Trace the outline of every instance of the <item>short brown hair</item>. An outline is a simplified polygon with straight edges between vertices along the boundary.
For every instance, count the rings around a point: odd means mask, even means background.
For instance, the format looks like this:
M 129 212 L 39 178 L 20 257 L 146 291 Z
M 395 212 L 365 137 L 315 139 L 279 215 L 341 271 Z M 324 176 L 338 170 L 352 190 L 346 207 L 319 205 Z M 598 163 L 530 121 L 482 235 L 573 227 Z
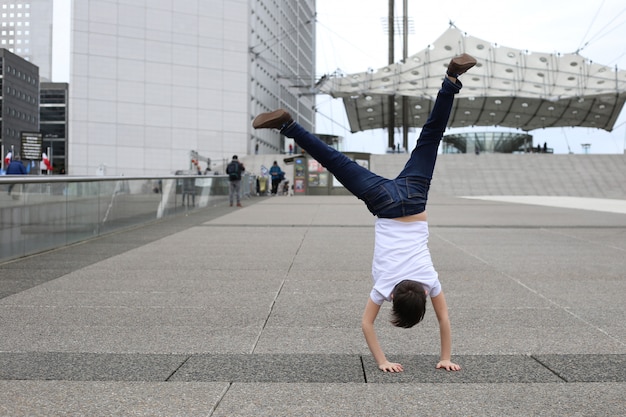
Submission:
M 403 280 L 394 287 L 393 293 L 393 305 L 391 315 L 391 323 L 395 326 L 405 328 L 410 328 L 422 321 L 425 314 L 426 303 L 427 299 L 424 287 L 420 283 L 409 280 Z

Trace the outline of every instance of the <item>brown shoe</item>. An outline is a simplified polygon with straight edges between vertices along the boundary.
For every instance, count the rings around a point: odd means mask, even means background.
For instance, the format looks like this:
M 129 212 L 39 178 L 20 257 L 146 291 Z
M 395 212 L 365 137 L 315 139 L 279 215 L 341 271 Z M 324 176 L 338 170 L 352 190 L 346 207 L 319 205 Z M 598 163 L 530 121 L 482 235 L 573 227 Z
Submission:
M 287 111 L 283 109 L 279 109 L 272 112 L 267 113 L 263 113 L 257 116 L 253 121 L 253 128 L 257 129 L 268 128 L 272 128 L 280 130 L 292 123 L 293 119 Z
M 469 55 L 464 53 L 460 55 L 453 58 L 448 65 L 447 74 L 452 77 L 457 78 L 471 68 L 476 65 L 477 62 L 476 59 Z
M 237 207 L 242 207 L 242 204 L 241 203 L 237 203 Z

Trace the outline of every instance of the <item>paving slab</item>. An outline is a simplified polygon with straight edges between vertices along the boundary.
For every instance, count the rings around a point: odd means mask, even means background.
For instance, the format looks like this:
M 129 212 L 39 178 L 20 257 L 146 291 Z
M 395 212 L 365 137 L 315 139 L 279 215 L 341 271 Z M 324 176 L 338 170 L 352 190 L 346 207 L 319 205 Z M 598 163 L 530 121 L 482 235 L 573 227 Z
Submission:
M 0 339 L 0 351 L 9 352 L 64 352 L 68 353 L 83 352 L 105 353 L 174 354 L 205 353 L 251 353 L 259 338 L 260 331 L 258 326 L 238 328 L 235 332 L 230 325 L 209 328 L 205 325 L 169 326 L 161 325 L 149 326 L 138 323 L 136 325 L 124 328 L 103 325 L 88 327 L 66 326 L 42 330 L 42 326 L 16 327 L 7 327 Z
M 561 378 L 568 382 L 626 382 L 626 355 L 605 354 L 583 355 L 538 355 L 532 356 L 538 361 L 551 370 Z
M 165 417 L 178 416 L 205 417 L 213 412 L 228 388 L 228 384 L 222 383 L 125 382 L 109 381 L 0 381 L 0 415 L 8 417 L 27 416 L 31 417 L 68 416 L 76 417 L 147 416 L 160 416 Z
M 462 364 L 462 372 L 451 372 L 435 368 L 439 357 L 435 355 L 399 355 L 392 360 L 402 364 L 406 371 L 399 373 L 381 373 L 372 357 L 364 357 L 363 361 L 366 377 L 368 383 L 507 383 L 545 383 L 564 382 L 561 378 L 549 369 L 528 355 L 462 355 L 455 357 L 455 361 Z
M 626 384 L 621 383 L 601 384 L 530 383 L 476 384 L 423 384 L 419 383 L 395 384 L 306 384 L 272 383 L 264 384 L 238 383 L 232 385 L 212 415 L 216 417 L 237 416 L 274 416 L 278 417 L 313 416 L 342 416 L 351 417 L 377 415 L 480 416 L 496 417 L 507 416 L 519 417 L 536 416 L 610 416 L 623 414 L 623 394 Z
M 70 353 L 48 352 L 32 353 L 0 353 L 0 380 L 49 380 L 72 381 L 166 381 L 187 359 L 188 355 L 142 355 L 138 354 L 126 355 L 83 353 Z
M 364 375 L 360 355 L 313 354 L 305 355 L 265 354 L 263 355 L 197 355 L 193 356 L 183 364 L 169 380 L 178 381 L 217 382 L 221 381 L 238 382 L 273 382 L 282 383 L 286 382 L 309 383 L 365 383 Z

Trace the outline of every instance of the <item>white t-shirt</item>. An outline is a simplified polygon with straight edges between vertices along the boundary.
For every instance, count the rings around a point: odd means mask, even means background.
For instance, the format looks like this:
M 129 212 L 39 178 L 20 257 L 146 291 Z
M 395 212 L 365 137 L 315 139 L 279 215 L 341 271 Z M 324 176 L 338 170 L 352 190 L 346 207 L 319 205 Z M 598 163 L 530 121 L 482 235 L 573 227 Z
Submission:
M 437 273 L 434 268 L 428 247 L 428 225 L 427 221 L 404 222 L 392 219 L 382 218 L 377 218 L 375 225 L 375 244 L 372 268 L 372 274 L 374 285 L 370 297 L 374 303 L 380 305 L 385 301 L 391 301 L 391 294 L 395 286 L 403 280 L 411 280 L 421 283 L 431 297 L 437 296 L 441 291 L 441 287 Z

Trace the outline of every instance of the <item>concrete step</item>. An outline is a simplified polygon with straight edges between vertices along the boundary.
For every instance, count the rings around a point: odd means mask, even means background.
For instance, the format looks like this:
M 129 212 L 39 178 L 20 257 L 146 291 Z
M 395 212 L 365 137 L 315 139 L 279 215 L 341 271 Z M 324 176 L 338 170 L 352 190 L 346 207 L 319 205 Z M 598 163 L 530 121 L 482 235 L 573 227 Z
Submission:
M 431 189 L 438 193 L 454 196 L 497 195 L 542 195 L 626 199 L 626 155 L 563 155 L 541 154 L 446 154 L 439 155 L 432 183 Z M 398 155 L 371 155 L 371 169 L 378 174 L 387 177 L 395 177 L 407 161 L 408 154 Z

